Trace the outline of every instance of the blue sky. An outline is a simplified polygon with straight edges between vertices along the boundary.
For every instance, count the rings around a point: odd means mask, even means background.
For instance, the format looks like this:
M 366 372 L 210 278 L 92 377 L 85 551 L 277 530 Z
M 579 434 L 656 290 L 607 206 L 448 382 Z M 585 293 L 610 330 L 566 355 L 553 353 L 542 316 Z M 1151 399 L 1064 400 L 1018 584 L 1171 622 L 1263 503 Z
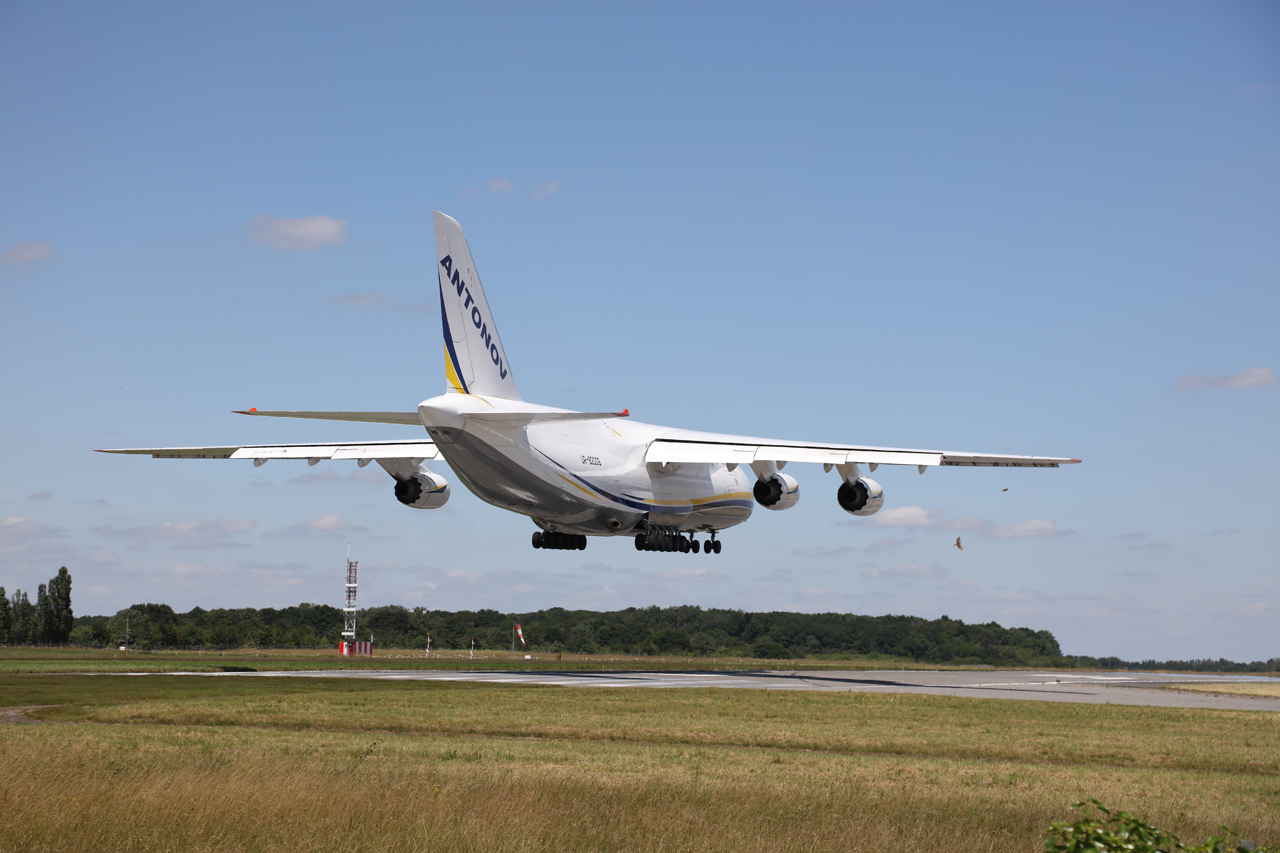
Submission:
M 1270 3 L 986 4 L 473 4 L 7 4 L 0 7 L 0 584 L 32 590 L 64 564 L 72 570 L 77 613 L 107 613 L 141 600 L 182 608 L 340 602 L 346 542 L 362 563 L 361 603 L 506 610 L 670 604 L 923 615 L 1051 629 L 1069 654 L 1256 659 L 1280 655 L 1280 468 L 1274 450 L 1280 423 L 1280 7 Z M 413 437 L 411 428 L 243 419 L 232 408 L 407 410 L 443 389 L 430 211 L 438 208 L 464 224 L 524 398 L 582 410 L 622 409 L 653 423 L 750 435 L 936 449 L 1079 456 L 1084 465 L 1045 471 L 880 469 L 887 508 L 871 520 L 850 518 L 835 503 L 836 475 L 796 463 L 801 503 L 729 531 L 720 557 L 636 553 L 628 540 L 594 541 L 585 553 L 531 551 L 529 520 L 485 506 L 461 488 L 435 513 L 401 507 L 385 474 L 348 465 L 153 460 L 92 454 L 92 448 Z M 290 219 L 313 218 L 314 229 L 290 243 Z

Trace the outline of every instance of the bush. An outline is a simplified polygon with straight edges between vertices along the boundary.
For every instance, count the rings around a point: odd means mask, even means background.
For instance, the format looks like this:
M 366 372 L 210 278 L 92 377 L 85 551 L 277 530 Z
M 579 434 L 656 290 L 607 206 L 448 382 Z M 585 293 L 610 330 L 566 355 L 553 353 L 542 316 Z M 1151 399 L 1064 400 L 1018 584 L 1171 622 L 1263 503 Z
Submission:
M 1257 848 L 1240 838 L 1239 834 L 1223 828 L 1224 837 L 1212 837 L 1200 846 L 1187 846 L 1175 835 L 1152 826 L 1124 811 L 1113 814 L 1095 799 L 1074 803 L 1072 809 L 1089 808 L 1088 817 L 1074 823 L 1060 822 L 1051 825 L 1046 845 L 1048 853 L 1146 853 L 1173 853 L 1178 850 L 1192 853 L 1275 853 L 1276 848 Z M 1233 846 L 1232 838 L 1239 842 Z
M 773 641 L 767 641 L 756 644 L 752 649 L 751 654 L 752 657 L 763 659 L 786 659 L 792 656 L 790 650 L 780 643 Z

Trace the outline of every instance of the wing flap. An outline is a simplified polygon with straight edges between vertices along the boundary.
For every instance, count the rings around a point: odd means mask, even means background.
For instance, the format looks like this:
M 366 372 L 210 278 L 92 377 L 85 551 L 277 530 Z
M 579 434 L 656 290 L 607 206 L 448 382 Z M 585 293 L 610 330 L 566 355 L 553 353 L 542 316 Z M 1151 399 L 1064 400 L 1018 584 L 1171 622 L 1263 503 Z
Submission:
M 386 441 L 359 443 L 311 443 L 279 445 L 159 448 L 109 449 L 97 452 L 142 455 L 148 455 L 154 458 L 223 458 L 260 460 L 277 459 L 394 459 L 399 458 L 440 459 L 438 448 L 432 442 L 414 441 Z
M 645 463 L 683 463 L 749 464 L 754 461 L 805 462 L 828 464 L 855 463 L 883 465 L 1000 467 L 1057 467 L 1061 464 L 1074 464 L 1081 460 L 1067 458 L 961 453 L 880 448 L 862 448 L 846 445 L 769 444 L 746 441 L 703 441 L 658 439 L 651 442 L 646 452 Z
M 949 452 L 942 455 L 941 466 L 987 467 L 1049 467 L 1056 468 L 1063 464 L 1078 464 L 1082 460 L 1071 458 L 1037 457 L 1031 456 L 1005 456 L 989 454 L 955 453 Z
M 844 462 L 850 462 L 880 465 L 897 465 L 936 466 L 941 464 L 942 454 L 934 452 L 869 450 L 855 450 L 847 452 Z

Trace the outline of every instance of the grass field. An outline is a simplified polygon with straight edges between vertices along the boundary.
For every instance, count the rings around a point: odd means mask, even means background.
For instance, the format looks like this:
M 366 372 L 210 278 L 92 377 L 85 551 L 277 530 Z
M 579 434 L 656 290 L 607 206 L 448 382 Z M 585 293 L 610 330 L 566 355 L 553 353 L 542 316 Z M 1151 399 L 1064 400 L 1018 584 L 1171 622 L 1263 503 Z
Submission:
M 0 726 L 0 850 L 706 851 L 899 850 L 925 847 L 949 851 L 1042 850 L 1047 823 L 1070 816 L 1069 803 L 1091 795 L 1199 842 L 1226 823 L 1263 845 L 1280 842 L 1280 714 L 962 699 L 930 696 L 701 689 L 651 690 L 355 680 L 37 675 L 2 674 L 0 706 L 52 706 L 31 713 L 51 724 Z
M 1280 698 L 1280 683 L 1250 682 L 1246 683 L 1190 684 L 1171 685 L 1165 689 L 1183 691 L 1242 696 L 1252 696 L 1266 698 Z

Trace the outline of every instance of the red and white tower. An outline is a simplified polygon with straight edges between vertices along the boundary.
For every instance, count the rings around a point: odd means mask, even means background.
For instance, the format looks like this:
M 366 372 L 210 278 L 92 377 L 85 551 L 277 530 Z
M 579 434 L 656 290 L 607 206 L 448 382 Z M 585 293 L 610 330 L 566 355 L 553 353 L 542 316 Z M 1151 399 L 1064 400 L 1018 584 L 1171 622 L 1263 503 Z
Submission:
M 345 643 L 354 643 L 356 632 L 357 571 L 357 561 L 350 561 L 350 551 L 348 546 L 346 582 L 345 586 L 344 627 L 342 635 L 345 653 Z

